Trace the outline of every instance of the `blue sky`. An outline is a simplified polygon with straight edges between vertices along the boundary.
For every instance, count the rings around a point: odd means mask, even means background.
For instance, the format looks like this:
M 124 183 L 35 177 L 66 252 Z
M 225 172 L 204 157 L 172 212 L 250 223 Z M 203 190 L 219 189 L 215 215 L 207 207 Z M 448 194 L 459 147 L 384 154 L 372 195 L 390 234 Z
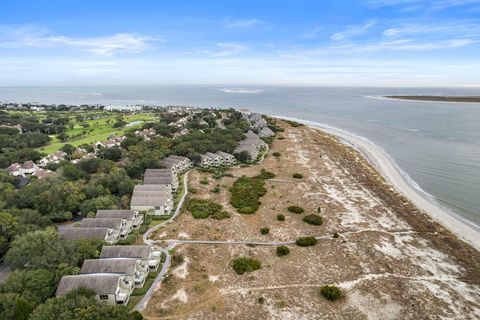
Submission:
M 260 0 L 226 1 L 201 0 L 179 1 L 66 0 L 60 1 L 28 0 L 0 0 L 0 86 L 98 85 L 133 84 L 217 84 L 222 83 L 255 84 L 377 86 L 480 86 L 480 0 L 371 0 L 349 1 Z

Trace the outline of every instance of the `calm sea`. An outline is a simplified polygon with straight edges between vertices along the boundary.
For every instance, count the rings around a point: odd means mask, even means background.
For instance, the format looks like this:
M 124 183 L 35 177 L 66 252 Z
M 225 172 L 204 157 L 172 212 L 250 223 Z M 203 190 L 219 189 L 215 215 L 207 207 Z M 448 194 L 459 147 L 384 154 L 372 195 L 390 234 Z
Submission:
M 0 101 L 81 104 L 96 103 L 119 107 L 140 104 L 152 104 L 165 105 L 172 104 L 208 107 L 227 107 L 242 108 L 263 113 L 309 120 L 337 127 L 367 138 L 385 150 L 405 172 L 418 187 L 475 225 L 480 226 L 480 104 L 402 101 L 373 98 L 389 94 L 480 95 L 480 89 L 412 88 L 355 88 L 240 86 L 165 86 L 22 88 L 0 88 Z

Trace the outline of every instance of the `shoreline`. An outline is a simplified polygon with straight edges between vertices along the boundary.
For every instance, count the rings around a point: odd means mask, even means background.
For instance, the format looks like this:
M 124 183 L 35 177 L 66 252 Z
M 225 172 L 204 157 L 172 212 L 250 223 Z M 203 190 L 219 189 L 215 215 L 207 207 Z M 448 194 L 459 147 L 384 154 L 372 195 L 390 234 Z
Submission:
M 338 138 L 344 143 L 348 144 L 361 154 L 397 191 L 403 195 L 417 207 L 460 239 L 473 246 L 475 249 L 480 250 L 480 229 L 466 221 L 459 215 L 435 202 L 433 198 L 425 192 L 418 189 L 402 174 L 401 170 L 385 151 L 366 138 L 360 137 L 346 131 L 324 124 L 288 117 L 274 115 L 273 117 L 281 119 L 296 121 L 334 136 Z
M 480 100 L 478 101 L 465 101 L 449 100 L 445 100 L 423 99 L 417 98 L 419 99 L 409 98 L 401 98 L 400 96 L 378 95 L 380 96 L 370 95 L 363 95 L 362 97 L 370 99 L 383 100 L 397 101 L 412 102 L 434 103 L 451 104 L 480 104 Z
M 435 102 L 444 102 L 465 103 L 480 103 L 480 97 L 476 96 L 446 96 L 424 95 L 387 95 L 382 97 L 391 99 L 400 100 L 420 101 Z

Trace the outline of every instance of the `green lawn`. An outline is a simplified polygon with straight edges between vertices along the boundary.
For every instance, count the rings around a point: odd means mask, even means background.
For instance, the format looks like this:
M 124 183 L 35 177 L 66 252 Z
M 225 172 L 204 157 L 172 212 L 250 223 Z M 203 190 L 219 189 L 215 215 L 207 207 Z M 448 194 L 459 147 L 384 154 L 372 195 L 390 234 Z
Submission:
M 73 145 L 75 147 L 85 143 L 90 144 L 99 141 L 106 141 L 111 134 L 122 135 L 128 130 L 137 128 L 142 126 L 142 123 L 130 127 L 120 128 L 114 128 L 112 127 L 116 120 L 116 115 L 112 114 L 97 119 L 84 121 L 91 126 L 86 128 L 81 126 L 81 124 L 76 121 L 74 115 L 71 120 L 74 121 L 75 125 L 72 129 L 69 128 L 66 132 L 69 136 L 78 135 L 84 131 L 88 132 L 86 134 L 68 141 L 64 142 L 59 141 L 56 136 L 52 136 L 52 142 L 48 145 L 37 149 L 43 153 L 50 154 L 55 152 L 60 148 L 67 143 Z M 124 116 L 124 121 L 128 123 L 136 121 L 150 121 L 155 119 L 154 115 L 147 113 L 139 113 L 141 114 L 127 115 Z M 91 115 L 93 113 L 87 113 Z

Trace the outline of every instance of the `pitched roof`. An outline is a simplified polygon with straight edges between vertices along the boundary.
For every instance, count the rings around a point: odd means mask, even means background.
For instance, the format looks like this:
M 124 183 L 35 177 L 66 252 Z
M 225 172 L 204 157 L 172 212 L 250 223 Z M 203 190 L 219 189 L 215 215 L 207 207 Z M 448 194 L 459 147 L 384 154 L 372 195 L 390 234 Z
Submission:
M 172 174 L 171 170 L 167 169 L 146 169 L 144 174 L 145 178 L 147 176 L 172 176 Z
M 214 153 L 208 152 L 207 153 L 206 151 L 205 156 L 210 157 L 210 158 L 215 159 L 222 156 L 219 155 Z
M 120 218 L 84 218 L 80 223 L 80 228 L 84 228 L 85 227 L 89 228 L 94 227 L 104 227 L 118 230 L 122 227 L 121 226 L 124 219 Z
M 122 274 L 129 276 L 133 276 L 135 273 L 136 265 L 138 260 L 133 258 L 113 258 L 109 259 L 88 259 L 84 260 L 82 267 L 79 274 L 109 273 Z
M 99 240 L 103 240 L 107 237 L 108 228 L 67 228 L 60 232 L 60 238 L 64 240 L 73 240 L 86 239 Z
M 131 245 L 127 246 L 103 246 L 100 257 L 101 259 L 108 258 L 132 258 L 149 259 L 151 250 L 151 247 L 147 245 Z
M 133 210 L 98 210 L 96 214 L 96 218 L 118 218 L 125 219 L 129 221 L 132 221 L 135 215 L 135 211 Z
M 163 185 L 172 184 L 172 182 L 173 178 L 171 174 L 170 176 L 145 176 L 144 179 L 144 185 Z
M 215 153 L 224 158 L 231 157 L 232 157 L 232 155 L 228 153 L 222 151 L 218 151 Z
M 118 286 L 119 280 L 122 275 L 112 274 L 85 274 L 81 275 L 71 275 L 62 277 L 56 292 L 56 295 L 64 295 L 73 290 L 78 288 L 83 287 L 93 290 L 97 294 L 115 294 Z
M 32 169 L 36 166 L 34 162 L 30 160 L 25 162 L 21 165 L 22 169 Z

